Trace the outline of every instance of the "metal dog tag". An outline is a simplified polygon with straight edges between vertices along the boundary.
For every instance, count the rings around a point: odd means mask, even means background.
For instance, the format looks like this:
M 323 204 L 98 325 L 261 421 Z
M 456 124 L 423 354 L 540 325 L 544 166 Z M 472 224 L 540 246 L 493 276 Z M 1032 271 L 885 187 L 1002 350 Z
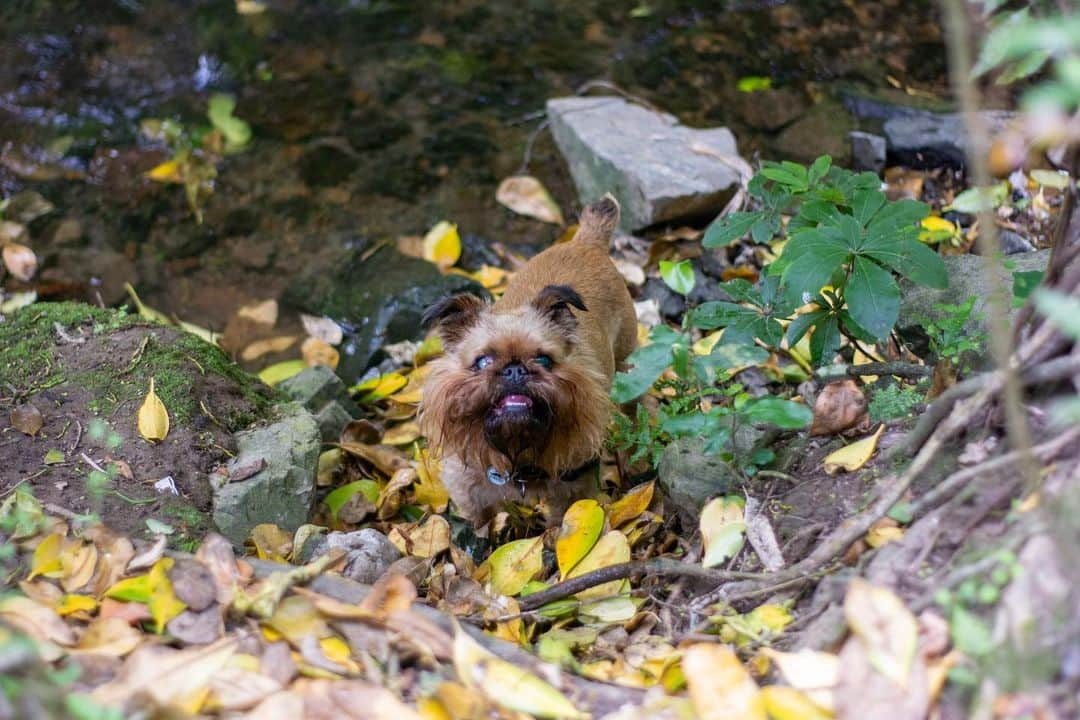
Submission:
M 501 473 L 494 467 L 489 467 L 487 471 L 487 478 L 491 484 L 498 486 L 504 486 L 508 481 L 508 476 Z

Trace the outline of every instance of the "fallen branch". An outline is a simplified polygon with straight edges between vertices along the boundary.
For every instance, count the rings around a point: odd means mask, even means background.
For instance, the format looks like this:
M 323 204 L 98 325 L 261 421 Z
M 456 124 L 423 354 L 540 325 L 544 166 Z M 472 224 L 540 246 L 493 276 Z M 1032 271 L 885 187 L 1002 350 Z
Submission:
M 912 506 L 912 516 L 918 518 L 947 501 L 968 483 L 973 480 L 1011 468 L 1022 459 L 1026 452 L 1022 451 L 1012 451 L 973 466 L 955 472 L 915 501 Z M 1061 451 L 1075 447 L 1074 443 L 1080 441 L 1080 428 L 1072 428 L 1055 438 L 1033 447 L 1031 451 L 1040 462 L 1044 464 L 1053 461 Z
M 761 580 L 773 577 L 773 574 L 740 572 L 717 570 L 690 563 L 686 563 L 667 558 L 655 558 L 647 560 L 634 561 L 608 566 L 558 583 L 544 590 L 522 597 L 518 603 L 522 611 L 533 610 L 552 602 L 566 598 L 593 587 L 615 580 L 623 579 L 636 575 L 650 575 L 670 577 L 687 577 L 707 580 L 717 583 L 729 582 L 733 580 Z
M 638 688 L 624 687 L 585 679 L 560 670 L 518 646 L 486 634 L 479 628 L 461 623 L 461 630 L 486 649 L 504 660 L 538 675 L 566 694 L 580 710 L 587 710 L 593 717 L 601 717 L 628 705 L 640 705 L 644 698 L 644 691 Z M 345 603 L 360 604 L 372 588 L 337 575 L 324 574 L 313 578 L 307 588 Z M 452 616 L 418 603 L 411 609 L 439 626 L 442 630 L 452 635 L 455 630 Z M 288 570 L 287 566 L 268 561 L 247 558 L 257 577 L 264 578 L 276 572 Z
M 873 362 L 856 365 L 838 365 L 828 366 L 818 369 L 815 373 L 815 377 L 821 380 L 833 380 L 839 377 L 857 377 L 870 375 L 883 376 L 895 376 L 907 379 L 917 379 L 933 375 L 933 368 L 913 363 L 898 361 L 894 362 Z

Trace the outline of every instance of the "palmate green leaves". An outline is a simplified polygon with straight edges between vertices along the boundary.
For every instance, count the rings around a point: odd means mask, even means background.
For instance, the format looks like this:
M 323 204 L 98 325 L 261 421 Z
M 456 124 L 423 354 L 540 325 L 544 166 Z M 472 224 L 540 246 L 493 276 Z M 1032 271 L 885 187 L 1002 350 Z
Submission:
M 811 210 L 827 224 L 795 233 L 771 272 L 779 271 L 789 298 L 809 301 L 825 285 L 835 285 L 857 329 L 844 326 L 847 331 L 876 340 L 886 337 L 896 322 L 899 311 L 899 288 L 892 275 L 894 271 L 920 284 L 943 289 L 948 281 L 944 263 L 938 255 L 917 240 L 918 222 L 929 213 L 926 204 L 908 200 L 892 203 L 879 190 L 860 187 L 852 193 L 851 214 L 830 214 L 818 205 Z M 797 320 L 789 330 L 789 341 L 796 340 L 824 317 Z M 826 328 L 827 336 L 819 339 L 815 346 L 824 352 L 834 346 L 831 328 Z M 829 357 L 814 352 L 815 361 Z M 841 317 L 835 317 L 837 333 Z

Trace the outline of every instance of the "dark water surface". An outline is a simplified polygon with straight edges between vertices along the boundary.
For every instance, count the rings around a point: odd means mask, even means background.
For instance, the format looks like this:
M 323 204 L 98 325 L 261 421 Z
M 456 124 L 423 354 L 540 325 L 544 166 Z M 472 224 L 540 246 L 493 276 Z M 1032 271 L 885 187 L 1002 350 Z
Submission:
M 107 304 L 120 300 L 123 281 L 132 281 L 152 305 L 218 330 L 239 304 L 280 294 L 293 277 L 336 251 L 423 232 L 440 219 L 456 221 L 467 241 L 466 265 L 482 262 L 490 242 L 536 247 L 557 238 L 559 229 L 515 216 L 493 201 L 499 179 L 523 170 L 540 177 L 570 217 L 578 206 L 564 167 L 547 133 L 538 134 L 526 167 L 522 162 L 547 98 L 574 93 L 590 82 L 615 85 L 698 126 L 726 124 L 735 131 L 743 156 L 784 154 L 781 133 L 815 103 L 851 90 L 934 96 L 943 94 L 944 55 L 933 2 L 823 0 L 812 2 L 621 2 L 523 0 L 519 2 L 394 2 L 271 0 L 261 14 L 239 14 L 234 0 L 6 0 L 0 10 L 0 196 L 34 188 L 58 208 L 31 226 L 31 244 L 44 264 L 37 288 L 42 297 L 101 296 Z M 236 115 L 252 123 L 256 137 L 245 152 L 224 158 L 203 209 L 204 223 L 196 223 L 179 186 L 149 182 L 141 173 L 169 158 L 169 150 L 139 134 L 142 119 L 171 117 L 192 134 L 205 129 L 207 98 L 222 90 L 238 97 Z M 740 93 L 737 83 L 748 76 L 769 78 L 773 91 Z

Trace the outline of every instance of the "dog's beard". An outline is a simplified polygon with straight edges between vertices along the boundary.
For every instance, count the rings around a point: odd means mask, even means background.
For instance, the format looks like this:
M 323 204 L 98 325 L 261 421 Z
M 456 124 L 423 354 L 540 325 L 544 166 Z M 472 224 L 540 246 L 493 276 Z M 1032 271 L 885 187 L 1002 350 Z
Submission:
M 507 458 L 514 467 L 539 463 L 542 454 L 549 444 L 552 427 L 557 420 L 550 403 L 542 396 L 522 388 L 506 392 L 489 408 L 484 421 L 484 434 L 488 443 Z

